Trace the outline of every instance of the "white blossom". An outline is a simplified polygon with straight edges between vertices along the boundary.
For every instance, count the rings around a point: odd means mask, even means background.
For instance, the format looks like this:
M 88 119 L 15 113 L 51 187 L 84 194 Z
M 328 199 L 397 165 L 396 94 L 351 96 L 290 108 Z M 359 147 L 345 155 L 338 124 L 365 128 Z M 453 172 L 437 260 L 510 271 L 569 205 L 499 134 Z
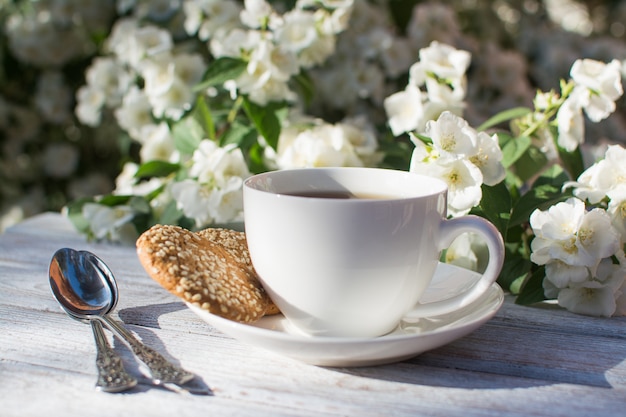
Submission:
M 269 26 L 270 20 L 273 16 L 274 12 L 270 4 L 264 0 L 244 0 L 244 10 L 241 11 L 240 16 L 241 21 L 247 26 L 253 29 L 262 28 Z
M 448 213 L 453 216 L 460 216 L 468 213 L 472 208 L 480 203 L 482 196 L 481 184 L 495 185 L 504 179 L 505 172 L 501 162 L 503 154 L 499 148 L 496 135 L 492 137 L 484 133 L 478 133 L 462 118 L 448 111 L 443 111 L 437 120 L 431 120 L 426 124 L 423 134 L 433 142 L 425 145 L 416 135 L 410 135 L 415 147 L 411 159 L 410 171 L 442 179 L 448 186 Z
M 114 110 L 114 114 L 118 124 L 123 129 L 129 133 L 130 137 L 139 142 L 144 141 L 141 132 L 144 127 L 153 123 L 152 114 L 152 107 L 148 98 L 144 91 L 136 86 L 132 86 L 124 97 L 121 106 Z
M 478 269 L 478 256 L 474 251 L 472 245 L 473 241 L 470 233 L 464 233 L 455 239 L 445 252 L 445 263 L 455 265 L 459 267 L 475 271 Z
M 530 224 L 535 235 L 531 245 L 532 252 L 530 260 L 537 264 L 542 265 L 554 260 L 559 260 L 571 266 L 583 266 L 591 268 L 595 268 L 601 260 L 616 253 L 619 247 L 619 235 L 612 226 L 608 215 L 603 209 L 594 209 L 587 212 L 584 204 L 580 199 L 570 198 L 565 202 L 559 203 L 551 207 L 547 211 L 535 210 L 530 217 Z
M 133 82 L 133 75 L 123 67 L 119 62 L 112 58 L 106 57 L 99 57 L 94 60 L 92 64 L 87 70 L 85 76 L 88 85 L 103 92 L 106 98 L 106 104 L 112 107 L 120 104 L 124 95 L 128 90 Z
M 242 52 L 249 54 L 251 50 L 263 40 L 259 31 L 248 31 L 238 28 L 225 32 L 220 38 L 215 38 L 210 41 L 209 46 L 212 55 L 217 58 L 224 57 L 242 58 Z
M 557 298 L 559 305 L 575 313 L 597 316 L 610 316 L 616 313 L 618 303 L 622 294 L 620 289 L 624 284 L 626 270 L 623 266 L 624 257 L 618 232 L 613 228 L 608 214 L 602 209 L 597 208 L 587 212 L 583 201 L 571 197 L 565 202 L 554 205 L 547 211 L 535 210 L 530 217 L 530 223 L 535 236 L 531 244 L 531 261 L 540 265 L 546 264 L 546 275 L 543 282 L 544 292 L 547 297 Z M 614 263 L 613 258 L 618 259 L 619 263 Z
M 202 78 L 207 67 L 206 63 L 201 55 L 197 53 L 178 53 L 173 56 L 174 71 L 176 76 L 184 83 L 189 86 L 193 86 L 202 80 Z
M 594 122 L 598 122 L 604 119 L 615 111 L 615 102 L 623 93 L 623 88 L 621 82 L 621 64 L 619 60 L 614 60 L 607 64 L 591 59 L 575 60 L 571 68 L 570 75 L 577 86 L 574 88 L 580 91 L 582 106 L 590 120 Z
M 176 120 L 180 119 L 186 110 L 190 109 L 195 99 L 195 94 L 192 87 L 201 80 L 206 65 L 200 55 L 182 53 L 171 56 L 165 53 L 158 59 L 147 60 L 141 63 L 141 73 L 145 80 L 145 93 L 156 117 L 166 117 Z
M 626 186 L 626 154 L 626 149 L 619 145 L 612 145 L 607 148 L 604 158 L 591 166 L 580 175 L 575 182 L 568 182 L 565 187 L 574 187 L 574 195 L 593 204 L 599 203 L 602 200 L 614 190 L 621 187 Z
M 105 50 L 113 55 L 124 64 L 131 65 L 134 63 L 138 62 L 142 59 L 133 56 L 131 49 L 132 49 L 132 40 L 139 27 L 139 21 L 136 19 L 127 17 L 117 20 L 113 26 L 109 35 L 104 44 Z
M 449 112 L 444 112 L 436 121 L 434 120 L 428 122 L 423 133 L 432 140 L 435 147 L 440 151 L 461 156 L 468 156 L 476 154 L 476 131 L 469 126 L 465 120 Z
M 170 32 L 152 25 L 145 26 L 136 28 L 127 41 L 128 45 L 124 55 L 117 55 L 124 62 L 128 62 L 132 67 L 137 68 L 141 62 L 147 58 L 154 59 L 158 59 L 161 54 L 170 54 L 173 47 L 173 40 Z
M 78 119 L 84 124 L 90 126 L 97 126 L 100 124 L 102 115 L 101 111 L 102 107 L 105 103 L 106 97 L 104 93 L 100 90 L 89 86 L 84 86 L 79 88 L 76 95 L 77 100 L 77 104 L 75 108 L 75 113 Z
M 453 115 L 461 115 L 465 105 L 464 100 L 466 93 L 466 81 L 465 72 L 469 64 L 470 54 L 465 51 L 458 50 L 448 45 L 432 42 L 429 47 L 420 50 L 420 60 L 412 65 L 409 70 L 409 81 L 404 91 L 395 93 L 384 100 L 384 106 L 392 133 L 397 136 L 402 133 L 416 130 L 421 132 L 429 121 L 437 119 L 442 114 L 447 112 Z
M 583 115 L 583 110 L 592 122 L 598 122 L 604 119 L 614 112 L 616 107 L 615 102 L 623 93 L 620 71 L 621 63 L 615 60 L 608 64 L 590 59 L 578 60 L 574 62 L 570 71 L 574 87 L 569 96 L 558 110 L 556 119 L 558 128 L 558 144 L 567 151 L 571 152 L 583 143 L 585 131 Z
M 323 63 L 335 52 L 336 40 L 334 36 L 324 35 L 319 35 L 316 39 L 309 47 L 299 52 L 298 57 L 298 62 L 302 68 L 309 69 L 315 66 Z
M 480 169 L 483 175 L 483 181 L 486 185 L 493 186 L 501 182 L 506 177 L 506 171 L 502 163 L 503 155 L 498 143 L 498 138 L 496 134 L 490 136 L 484 132 L 479 132 L 476 136 L 476 152 L 470 156 L 470 161 Z
M 261 41 L 253 51 L 247 69 L 249 73 L 260 73 L 262 79 L 265 75 L 263 71 L 267 71 L 267 77 L 276 81 L 287 82 L 291 77 L 299 72 L 299 68 L 296 56 L 281 44 L 277 45 L 268 41 Z
M 465 107 L 464 99 L 466 94 L 464 82 L 459 81 L 459 85 L 456 89 L 446 83 L 443 83 L 436 79 L 430 77 L 425 80 L 424 84 L 426 88 L 426 101 L 434 104 L 441 109 L 440 112 L 444 110 L 452 111 L 459 114 Z M 438 113 L 434 115 L 435 118 L 440 114 Z
M 147 125 L 141 130 L 141 134 L 143 142 L 140 152 L 140 157 L 142 162 L 146 162 L 156 160 L 171 162 L 179 162 L 180 156 L 175 146 L 174 140 L 167 124 L 163 122 L 156 125 Z
M 88 222 L 90 229 L 96 239 L 109 239 L 118 241 L 123 240 L 134 231 L 134 227 L 128 223 L 134 218 L 134 213 L 131 207 L 126 205 L 120 205 L 111 207 L 96 203 L 87 203 L 83 206 L 82 213 L 84 217 Z
M 178 182 L 171 183 L 170 190 L 171 194 L 177 203 L 177 207 L 183 211 L 184 215 L 194 220 L 196 227 L 200 228 L 215 222 L 220 223 L 226 223 L 236 221 L 240 221 L 243 217 L 243 202 L 242 187 L 243 181 L 241 178 L 232 176 L 227 179 L 220 188 L 213 187 L 207 183 L 201 183 L 192 179 L 188 179 Z
M 482 172 L 473 164 L 469 160 L 451 155 L 447 153 L 442 153 L 436 148 L 425 144 L 414 138 L 415 148 L 412 155 L 409 171 L 420 174 L 442 179 L 448 185 L 448 214 L 454 217 L 465 215 L 475 206 L 479 204 L 482 197 L 481 185 L 483 180 Z
M 233 145 L 229 145 L 225 147 L 219 147 L 215 142 L 208 140 L 202 140 L 193 154 L 192 161 L 192 165 L 189 172 L 195 178 L 202 183 L 207 183 L 212 184 L 218 187 L 222 187 L 228 182 L 230 177 L 247 178 L 250 174 L 241 150 Z
M 239 15 L 242 9 L 238 2 L 219 0 L 185 0 L 183 4 L 183 9 L 185 13 L 184 28 L 189 35 L 197 34 L 198 38 L 203 41 L 207 41 L 215 36 L 220 36 L 235 28 L 239 27 L 240 23 Z
M 564 288 L 558 292 L 558 304 L 563 307 L 574 313 L 595 316 L 603 316 L 608 317 L 612 316 L 615 311 L 616 307 L 615 291 L 610 287 L 594 281 L 589 281 L 580 286 Z
M 236 81 L 237 86 L 243 94 L 248 94 L 251 100 L 261 105 L 264 105 L 272 101 L 281 101 L 283 100 L 292 101 L 296 98 L 295 94 L 290 88 L 287 83 L 292 75 L 296 73 L 299 68 L 293 56 L 281 50 L 268 40 L 261 40 L 255 49 L 251 52 L 246 70 Z
M 412 131 L 417 129 L 423 118 L 422 92 L 418 88 L 412 85 L 407 85 L 405 90 L 395 93 L 388 97 L 384 101 L 384 107 L 387 114 L 389 126 L 394 136 L 398 136 L 403 133 Z
M 139 165 L 131 162 L 126 162 L 122 168 L 122 170 L 115 180 L 115 188 L 112 194 L 119 195 L 129 195 L 145 196 L 155 191 L 164 185 L 164 180 L 157 177 L 153 177 L 146 181 L 138 181 L 135 176 L 139 168 Z
M 238 222 L 243 220 L 243 196 L 242 189 L 243 181 L 241 177 L 231 175 L 228 179 L 217 192 L 214 192 L 211 207 L 211 214 L 215 222 L 219 224 L 221 223 Z
M 454 86 L 460 83 L 463 78 L 471 60 L 471 56 L 469 52 L 457 49 L 449 45 L 435 41 L 433 41 L 428 47 L 420 49 L 419 54 L 420 61 L 412 66 L 410 70 L 410 82 L 419 85 L 423 84 L 427 78 L 433 74 L 439 78 Z
M 546 280 L 550 281 L 558 289 L 565 288 L 571 284 L 579 284 L 584 282 L 590 278 L 590 274 L 589 269 L 585 266 L 580 266 L 570 265 L 558 259 L 549 261 L 546 265 Z
M 290 51 L 298 53 L 312 46 L 316 41 L 319 36 L 317 31 L 315 18 L 312 13 L 296 9 L 284 14 L 284 21 L 280 26 L 276 28 L 275 34 L 276 40 L 281 46 Z
M 219 147 L 215 142 L 208 140 L 203 140 L 193 155 L 189 172 L 191 178 L 171 183 L 169 187 L 169 191 L 177 206 L 186 216 L 195 221 L 196 227 L 203 227 L 215 222 L 224 223 L 241 220 L 243 211 L 243 180 L 251 175 L 249 171 L 240 149 L 236 148 L 232 145 L 225 147 Z
M 348 119 L 336 124 L 330 124 L 310 119 L 304 127 L 297 125 L 297 118 L 293 118 L 294 124 L 283 129 L 279 138 L 277 154 L 270 156 L 278 168 L 283 169 L 311 167 L 364 166 L 378 161 L 377 142 L 372 128 L 362 119 Z
M 610 199 L 607 210 L 611 218 L 611 223 L 621 235 L 621 240 L 622 244 L 626 243 L 626 184 L 621 184 L 621 185 L 610 190 L 607 194 Z
M 625 314 L 621 311 L 617 312 L 617 306 L 622 294 L 621 290 L 626 282 L 626 268 L 621 264 L 614 263 L 611 259 L 607 258 L 602 260 L 598 267 L 594 276 L 588 280 L 571 284 L 558 292 L 558 303 L 569 310 L 581 314 L 609 317 L 616 314 L 621 315 Z
M 360 159 L 362 166 L 374 166 L 378 164 L 382 158 L 382 154 L 378 150 L 378 142 L 375 129 L 364 116 L 358 117 L 347 118 L 336 124 L 335 127 L 340 130 L 341 134 L 351 145 L 356 155 Z
M 35 4 L 33 13 L 15 13 L 9 16 L 3 24 L 3 34 L 6 34 L 8 47 L 12 53 L 19 61 L 42 68 L 59 68 L 73 59 L 79 58 L 85 54 L 86 41 L 82 34 L 90 29 L 82 27 L 78 30 L 67 30 L 52 20 L 48 10 L 37 10 L 39 5 Z M 103 7 L 102 14 L 108 14 L 107 10 Z M 8 4 L 2 6 L 9 8 Z
M 574 151 L 584 140 L 584 122 L 582 110 L 582 104 L 580 96 L 576 94 L 572 94 L 562 105 L 558 110 L 556 118 L 558 129 L 558 145 L 569 152 Z
M 214 192 L 208 184 L 203 184 L 191 179 L 187 179 L 182 181 L 171 183 L 170 190 L 172 196 L 176 202 L 178 208 L 181 209 L 185 216 L 194 220 L 197 227 L 209 224 L 213 222 L 213 218 L 211 214 L 211 208 L 215 199 Z

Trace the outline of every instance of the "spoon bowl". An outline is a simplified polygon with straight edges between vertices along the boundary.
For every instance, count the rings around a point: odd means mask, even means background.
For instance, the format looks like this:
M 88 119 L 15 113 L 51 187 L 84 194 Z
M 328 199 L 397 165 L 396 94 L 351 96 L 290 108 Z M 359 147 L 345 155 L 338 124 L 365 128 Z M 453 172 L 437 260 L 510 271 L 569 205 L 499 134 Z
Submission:
M 171 363 L 160 354 L 142 343 L 130 332 L 108 315 L 116 306 L 118 299 L 118 289 L 114 275 L 105 263 L 93 253 L 65 248 L 57 251 L 53 257 L 50 266 L 50 283 L 53 293 L 61 305 L 70 316 L 81 321 L 89 321 L 98 320 L 112 331 L 130 347 L 132 351 L 148 368 L 152 376 L 153 383 L 160 385 L 172 383 L 181 386 L 194 379 L 195 375 Z M 199 389 L 196 393 L 207 393 L 207 390 Z M 195 387 L 186 387 L 189 392 Z
M 57 251 L 50 262 L 49 273 L 49 280 L 53 294 L 61 306 L 70 317 L 77 320 L 91 325 L 95 340 L 97 353 L 96 362 L 98 377 L 96 388 L 106 392 L 121 392 L 133 388 L 137 383 L 136 378 L 127 372 L 120 357 L 110 346 L 103 332 L 101 323 L 97 318 L 102 314 L 106 314 L 114 308 L 116 301 L 116 289 L 107 284 L 102 275 L 107 271 L 100 268 L 97 263 L 92 262 L 80 252 L 68 248 L 64 248 Z
M 50 284 L 54 296 L 67 313 L 77 318 L 84 319 L 91 319 L 108 313 L 114 309 L 117 302 L 117 288 L 110 285 L 105 276 L 107 271 L 102 269 L 98 263 L 94 263 L 83 251 L 78 251 L 68 248 L 62 248 L 55 253 L 50 264 L 49 272 Z

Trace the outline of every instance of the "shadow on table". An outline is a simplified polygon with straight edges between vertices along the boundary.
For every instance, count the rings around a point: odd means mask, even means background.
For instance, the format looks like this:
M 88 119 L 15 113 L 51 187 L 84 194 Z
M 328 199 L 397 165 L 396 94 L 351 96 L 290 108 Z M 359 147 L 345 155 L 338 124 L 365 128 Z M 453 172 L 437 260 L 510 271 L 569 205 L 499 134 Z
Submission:
M 169 360 L 177 364 L 177 361 L 166 353 L 167 350 L 165 346 L 155 333 L 150 329 L 160 329 L 159 320 L 160 316 L 166 314 L 176 312 L 187 308 L 182 302 L 172 302 L 166 303 L 136 307 L 120 309 L 117 313 L 120 319 L 126 327 L 132 330 L 141 338 L 144 343 L 164 356 Z
M 180 362 L 169 354 L 166 347 L 151 329 L 160 328 L 158 321 L 161 315 L 176 312 L 187 308 L 181 301 L 161 304 L 121 309 L 117 313 L 120 319 L 126 327 L 135 332 L 139 337 L 143 343 L 159 353 L 172 363 L 180 366 Z M 156 386 L 141 372 L 140 368 L 145 368 L 138 359 L 134 358 L 132 351 L 123 343 L 115 338 L 114 348 L 123 352 L 124 361 L 128 371 L 136 377 L 140 382 L 131 392 L 144 392 L 150 389 L 160 389 L 172 391 L 179 390 L 174 386 Z M 194 394 L 212 395 L 212 391 L 200 377 L 196 375 L 195 378 L 184 385 L 182 389 Z
M 328 368 L 345 374 L 411 384 L 469 389 L 502 389 L 525 388 L 565 383 L 607 388 L 622 387 L 626 372 L 626 346 L 623 339 L 617 338 L 592 336 L 567 343 L 568 335 L 537 331 L 523 333 L 528 339 L 524 340 L 519 334 L 519 329 L 487 325 L 472 334 L 447 345 L 403 362 L 375 367 L 351 368 Z M 498 343 L 492 336 L 494 331 L 498 331 Z
M 182 302 L 171 302 L 169 303 L 153 304 L 136 307 L 120 309 L 117 313 L 119 317 L 125 324 L 132 325 L 136 325 L 149 328 L 160 328 L 159 321 L 160 316 L 171 313 L 187 309 L 186 305 Z
M 508 323 L 500 323 L 496 320 L 480 328 L 471 334 L 445 346 L 435 349 L 403 362 L 380 366 L 353 368 L 326 368 L 331 370 L 351 375 L 410 384 L 469 389 L 501 389 L 524 388 L 566 383 L 606 388 L 613 388 L 617 384 L 622 388 L 626 373 L 626 345 L 623 337 L 608 337 L 608 329 L 621 324 L 610 322 L 611 327 L 607 327 L 605 322 L 598 323 L 601 329 L 594 333 L 587 328 L 573 332 L 566 328 L 556 332 L 544 323 L 523 327 L 517 327 Z M 166 352 L 166 348 L 150 328 L 160 328 L 159 317 L 165 314 L 174 313 L 187 308 L 183 302 L 167 303 L 122 309 L 117 313 L 125 324 L 140 326 L 135 329 L 139 336 L 148 340 L 158 352 Z M 566 316 L 564 320 L 578 320 L 577 317 Z

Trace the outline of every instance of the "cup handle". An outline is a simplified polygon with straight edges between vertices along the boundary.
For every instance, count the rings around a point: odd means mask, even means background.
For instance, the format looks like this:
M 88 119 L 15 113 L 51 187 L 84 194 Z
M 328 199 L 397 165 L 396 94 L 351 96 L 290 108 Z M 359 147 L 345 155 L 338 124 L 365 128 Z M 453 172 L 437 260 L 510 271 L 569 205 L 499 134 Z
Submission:
M 489 256 L 488 264 L 482 276 L 474 285 L 464 292 L 444 300 L 417 305 L 403 317 L 412 319 L 449 313 L 464 307 L 476 300 L 489 289 L 497 279 L 502 268 L 504 257 L 504 246 L 502 237 L 494 225 L 479 216 L 470 215 L 461 217 L 443 220 L 440 226 L 440 235 L 439 250 L 445 249 L 461 234 L 467 232 L 476 233 L 484 238 L 488 248 Z

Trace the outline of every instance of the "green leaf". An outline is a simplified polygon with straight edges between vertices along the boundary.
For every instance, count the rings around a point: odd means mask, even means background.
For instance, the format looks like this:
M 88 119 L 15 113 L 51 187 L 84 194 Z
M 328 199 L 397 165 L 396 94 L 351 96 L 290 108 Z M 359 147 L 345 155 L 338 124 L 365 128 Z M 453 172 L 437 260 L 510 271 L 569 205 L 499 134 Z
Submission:
M 540 149 L 533 145 L 527 147 L 527 151 L 520 156 L 514 164 L 514 168 L 517 175 L 524 183 L 539 174 L 545 167 L 548 161 L 546 156 Z
M 557 146 L 560 159 L 562 164 L 565 169 L 573 179 L 578 178 L 582 174 L 585 169 L 582 154 L 579 147 L 573 151 L 569 152 L 560 147 Z
M 543 286 L 543 280 L 545 276 L 545 267 L 541 266 L 533 273 L 523 285 L 519 294 L 516 300 L 516 304 L 528 305 L 546 300 L 544 293 Z
M 146 178 L 159 177 L 163 177 L 171 174 L 179 170 L 180 166 L 179 164 L 166 162 L 166 161 L 155 160 L 144 163 L 140 166 L 135 174 L 135 178 L 142 179 Z
M 149 203 L 145 198 L 138 196 L 134 196 L 129 199 L 128 204 L 133 210 L 136 213 L 146 214 L 150 214 L 152 210 Z
M 119 205 L 127 205 L 132 196 L 126 195 L 116 195 L 110 194 L 104 196 L 96 202 L 99 204 L 104 205 L 109 207 L 113 207 Z
M 562 186 L 568 177 L 559 165 L 554 165 L 537 179 L 530 190 L 520 198 L 513 208 L 510 221 L 509 226 L 515 226 L 529 221 L 529 217 L 535 209 L 545 210 L 551 206 L 565 200 L 571 196 L 571 191 L 567 192 L 562 192 Z
M 278 141 L 281 129 L 280 119 L 279 118 L 278 113 L 285 105 L 281 103 L 270 103 L 265 106 L 261 106 L 252 102 L 246 98 L 243 103 L 244 110 L 249 118 L 253 123 L 260 135 L 264 137 L 268 145 L 277 150 Z
M 210 110 L 208 104 L 206 100 L 203 96 L 198 96 L 196 103 L 194 114 L 195 119 L 202 126 L 203 130 L 206 134 L 205 136 L 212 140 L 216 140 L 215 124 Z
M 250 147 L 257 139 L 257 131 L 252 127 L 244 124 L 238 121 L 234 121 L 228 130 L 226 130 L 220 139 L 220 145 L 223 146 L 230 144 L 234 144 L 243 149 Z
M 167 225 L 169 224 L 174 225 L 178 224 L 178 220 L 184 215 L 181 210 L 177 208 L 177 203 L 173 200 L 166 205 L 158 219 L 158 223 Z
M 247 67 L 247 63 L 242 60 L 229 57 L 221 57 L 211 63 L 207 69 L 203 77 L 203 81 L 194 87 L 195 92 L 201 91 L 209 87 L 221 85 L 226 81 L 233 80 L 239 77 Z
M 315 87 L 313 81 L 309 75 L 305 72 L 301 72 L 292 78 L 296 83 L 296 85 L 301 94 L 300 94 L 304 101 L 305 105 L 309 105 L 313 99 L 315 95 Z
M 431 138 L 427 136 L 412 132 L 410 135 L 422 141 L 424 144 L 429 145 L 433 143 Z
M 480 207 L 484 217 L 494 224 L 505 240 L 509 224 L 511 209 L 511 198 L 508 190 L 503 181 L 493 186 L 482 185 L 482 198 L 480 203 Z
M 264 149 L 258 143 L 254 143 L 248 151 L 248 162 L 249 168 L 252 173 L 260 173 L 269 170 L 265 163 L 264 154 Z
M 512 251 L 507 246 L 505 254 L 505 260 L 500 274 L 498 280 L 498 284 L 504 288 L 515 293 L 512 287 L 517 280 L 526 278 L 530 272 L 532 264 L 529 260 Z
M 198 121 L 191 117 L 186 117 L 172 126 L 172 134 L 176 148 L 181 154 L 190 155 L 197 149 L 199 144 L 205 137 L 205 132 L 202 126 Z
M 566 173 L 561 166 L 557 165 L 553 165 L 544 171 L 537 179 L 534 183 L 532 187 L 539 186 L 548 185 L 552 185 L 556 187 L 561 188 L 564 183 L 570 180 L 569 176 Z
M 533 111 L 529 108 L 525 107 L 515 107 L 517 108 L 512 108 L 499 113 L 490 118 L 477 128 L 478 131 L 483 131 L 498 124 L 524 116 Z
M 531 138 L 523 136 L 517 138 L 511 137 L 507 135 L 502 134 L 498 134 L 499 138 L 508 136 L 508 140 L 504 139 L 504 144 L 505 145 L 501 146 L 503 156 L 502 163 L 505 168 L 509 168 L 511 166 L 528 150 L 531 145 Z
M 90 224 L 84 217 L 82 213 L 83 206 L 87 203 L 93 203 L 95 199 L 91 198 L 84 198 L 73 201 L 65 207 L 66 212 L 68 218 L 77 230 L 82 233 L 88 235 L 90 231 Z

